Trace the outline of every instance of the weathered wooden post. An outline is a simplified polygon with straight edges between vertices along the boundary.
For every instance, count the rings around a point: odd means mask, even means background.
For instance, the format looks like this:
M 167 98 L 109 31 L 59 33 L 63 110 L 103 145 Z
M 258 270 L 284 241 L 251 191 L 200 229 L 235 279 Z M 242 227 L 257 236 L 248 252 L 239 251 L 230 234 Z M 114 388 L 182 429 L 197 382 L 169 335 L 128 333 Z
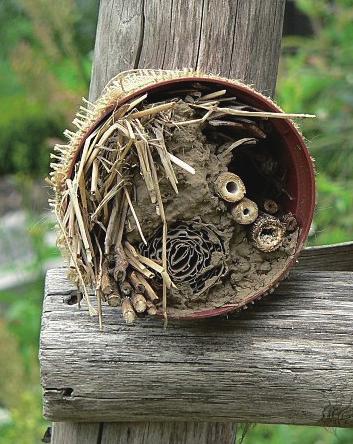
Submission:
M 187 323 L 171 322 L 167 330 L 163 330 L 159 321 L 149 319 L 130 328 L 117 318 L 114 311 L 108 308 L 105 313 L 104 331 L 99 333 L 97 324 L 85 311 L 74 308 L 73 287 L 66 278 L 66 269 L 51 270 L 47 275 L 40 352 L 45 417 L 54 421 L 52 442 L 56 444 L 69 443 L 145 443 L 233 443 L 235 436 L 234 421 L 343 425 L 352 425 L 353 412 L 351 405 L 353 382 L 350 372 L 353 360 L 346 350 L 352 345 L 348 331 L 351 327 L 353 315 L 345 310 L 353 306 L 351 277 L 352 261 L 346 260 L 352 252 L 351 244 L 335 249 L 335 261 L 329 253 L 334 250 L 316 249 L 304 252 L 305 270 L 338 270 L 334 276 L 321 271 L 311 272 L 298 270 L 293 279 L 284 283 L 275 297 L 264 302 L 252 312 L 225 319 Z M 271 96 L 275 86 L 285 0 L 250 0 L 246 1 L 220 0 L 135 0 L 127 3 L 122 0 L 103 0 L 100 7 L 90 98 L 95 99 L 109 79 L 119 71 L 134 68 L 195 68 L 245 80 Z M 327 314 L 333 312 L 334 318 L 328 323 Z

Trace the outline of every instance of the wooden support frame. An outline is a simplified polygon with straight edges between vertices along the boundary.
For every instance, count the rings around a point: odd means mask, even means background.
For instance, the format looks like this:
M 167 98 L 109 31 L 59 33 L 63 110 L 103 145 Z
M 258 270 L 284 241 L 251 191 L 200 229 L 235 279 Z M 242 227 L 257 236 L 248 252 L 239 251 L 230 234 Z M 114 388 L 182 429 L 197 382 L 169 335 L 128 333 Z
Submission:
M 353 391 L 353 356 L 348 352 L 352 346 L 353 304 L 352 272 L 293 272 L 292 277 L 282 284 L 273 296 L 267 297 L 247 311 L 225 318 L 188 322 L 171 322 L 166 332 L 162 327 L 161 320 L 145 319 L 132 327 L 126 325 L 113 308 L 105 309 L 104 332 L 97 334 L 96 327 L 84 309 L 66 308 L 63 296 L 69 296 L 74 287 L 63 277 L 63 269 L 49 271 L 47 279 L 47 295 L 45 299 L 42 338 L 42 360 L 45 416 L 50 419 L 68 421 L 182 421 L 186 418 L 195 421 L 229 421 L 323 425 L 353 425 L 353 408 L 350 404 Z M 330 418 L 324 415 L 331 407 L 351 412 L 349 417 Z
M 274 422 L 347 426 L 353 425 L 351 361 L 352 290 L 353 250 L 351 243 L 340 246 L 306 250 L 292 279 L 283 283 L 273 297 L 268 297 L 253 309 L 225 319 L 202 321 L 195 324 L 174 324 L 165 332 L 157 321 L 148 320 L 131 328 L 120 322 L 113 309 L 106 308 L 105 331 L 100 335 L 96 322 L 67 303 L 72 290 L 63 269 L 48 272 L 44 304 L 40 354 L 45 416 L 54 421 L 52 443 L 125 444 L 189 444 L 234 443 L 235 434 L 234 421 Z M 90 95 L 91 100 L 95 99 L 109 79 L 118 72 L 133 68 L 178 68 L 189 67 L 244 80 L 268 95 L 273 95 L 277 73 L 285 0 L 101 0 Z
M 353 242 L 341 246 L 309 248 L 302 253 L 303 257 L 289 279 L 281 284 L 275 293 L 247 310 L 226 318 L 206 320 L 191 325 L 173 322 L 166 332 L 156 320 L 145 320 L 133 327 L 127 327 L 111 308 L 107 308 L 104 331 L 100 336 L 87 311 L 67 305 L 74 288 L 65 277 L 64 268 L 48 272 L 44 305 L 41 347 L 41 362 L 45 417 L 58 421 L 54 425 L 53 443 L 62 444 L 69 435 L 72 443 L 157 443 L 158 432 L 167 442 L 193 443 L 191 436 L 199 436 L 202 443 L 228 442 L 207 440 L 212 436 L 234 436 L 233 422 L 266 422 L 351 427 L 353 423 L 352 331 L 353 315 L 353 261 L 348 261 L 353 255 Z M 320 271 L 305 271 L 308 257 L 313 262 Z M 176 436 L 183 436 L 184 441 L 172 441 Z M 186 412 L 191 423 L 182 422 Z M 328 269 L 335 258 L 334 272 Z M 91 436 L 92 440 L 82 441 L 82 436 Z M 213 421 L 230 421 L 227 426 Z M 132 441 L 123 441 L 128 434 Z

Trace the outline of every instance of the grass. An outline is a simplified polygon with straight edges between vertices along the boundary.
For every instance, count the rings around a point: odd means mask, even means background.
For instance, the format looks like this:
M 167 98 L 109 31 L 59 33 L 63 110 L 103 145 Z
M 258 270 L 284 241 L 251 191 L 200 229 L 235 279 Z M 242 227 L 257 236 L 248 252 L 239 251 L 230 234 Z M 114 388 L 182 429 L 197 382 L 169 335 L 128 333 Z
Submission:
M 42 417 L 41 398 L 41 389 L 39 383 L 38 349 L 40 325 L 41 303 L 43 292 L 43 280 L 41 279 L 20 289 L 0 292 L 0 407 L 9 412 L 9 420 L 0 425 L 0 444 L 32 444 L 40 442 L 47 425 Z
M 289 425 L 255 425 L 246 435 L 243 444 L 352 444 L 353 440 L 353 429 L 344 429 L 340 428 L 334 429 L 328 429 L 321 427 L 291 426 Z

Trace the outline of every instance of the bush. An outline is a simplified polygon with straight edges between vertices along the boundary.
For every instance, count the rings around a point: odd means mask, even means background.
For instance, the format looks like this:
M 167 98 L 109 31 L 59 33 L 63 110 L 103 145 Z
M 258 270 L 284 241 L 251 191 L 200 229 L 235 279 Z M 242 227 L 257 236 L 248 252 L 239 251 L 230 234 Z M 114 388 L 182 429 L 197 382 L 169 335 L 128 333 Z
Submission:
M 353 0 L 337 0 L 333 2 L 324 0 L 299 0 L 295 3 L 310 17 L 315 36 L 308 37 L 287 37 L 283 43 L 285 53 L 281 62 L 278 86 L 278 101 L 287 112 L 305 112 L 317 114 L 317 119 L 309 119 L 301 122 L 301 128 L 307 139 L 310 150 L 315 159 L 318 173 L 318 205 L 315 217 L 314 232 L 311 242 L 315 244 L 341 242 L 352 239 L 351 228 L 353 220 L 353 200 L 349 191 L 353 186 L 353 127 L 352 123 L 353 101 L 353 77 L 351 69 L 351 61 L 353 57 Z
M 43 176 L 47 174 L 49 163 L 49 140 L 54 137 L 60 134 L 63 123 L 59 119 L 46 114 L 44 110 L 37 105 L 31 103 L 22 96 L 3 99 L 3 105 L 6 109 L 6 113 L 0 115 L 0 174 L 11 174 L 19 172 L 35 176 Z

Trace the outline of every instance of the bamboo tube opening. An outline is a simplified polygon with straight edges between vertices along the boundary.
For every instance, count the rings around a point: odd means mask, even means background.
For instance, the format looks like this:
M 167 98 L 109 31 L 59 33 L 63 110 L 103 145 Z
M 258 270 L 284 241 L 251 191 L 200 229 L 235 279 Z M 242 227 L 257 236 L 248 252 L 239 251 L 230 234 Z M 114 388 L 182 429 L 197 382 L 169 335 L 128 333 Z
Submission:
M 239 203 L 232 208 L 231 213 L 234 220 L 238 223 L 242 225 L 248 225 L 252 223 L 257 219 L 258 215 L 258 207 L 256 203 L 249 199 L 243 198 Z
M 229 172 L 225 172 L 220 174 L 216 180 L 215 184 L 215 188 L 218 195 L 224 200 L 228 202 L 237 202 L 241 200 L 244 196 L 246 192 L 245 186 L 241 178 L 237 175 Z
M 250 236 L 256 248 L 264 252 L 271 252 L 277 250 L 282 244 L 284 238 L 285 232 L 285 227 L 276 217 L 264 215 L 259 217 L 252 227 L 250 232 Z

